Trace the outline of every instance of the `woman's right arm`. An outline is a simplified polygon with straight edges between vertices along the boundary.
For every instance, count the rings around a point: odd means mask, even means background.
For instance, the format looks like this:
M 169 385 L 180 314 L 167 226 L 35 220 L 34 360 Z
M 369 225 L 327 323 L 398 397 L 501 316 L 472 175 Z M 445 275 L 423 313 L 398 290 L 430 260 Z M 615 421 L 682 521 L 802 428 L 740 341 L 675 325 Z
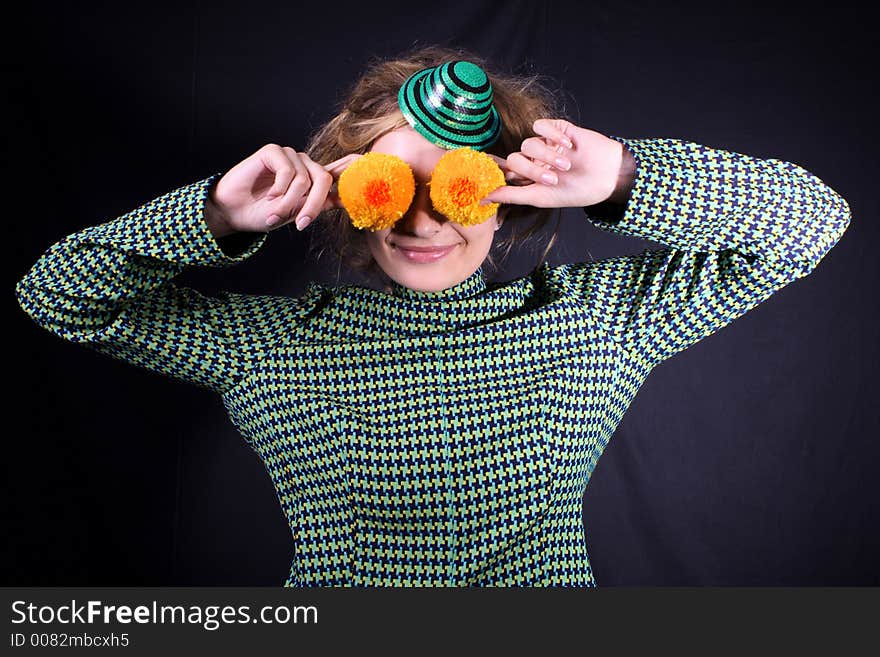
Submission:
M 261 248 L 267 237 L 267 210 L 291 220 L 297 208 L 317 214 L 329 188 L 321 167 L 309 161 L 307 179 L 322 179 L 320 185 L 304 181 L 282 149 L 267 154 L 266 146 L 223 176 L 217 174 L 167 193 L 111 221 L 77 231 L 51 246 L 16 285 L 16 295 L 21 308 L 39 325 L 63 339 L 85 345 L 120 360 L 222 393 L 230 389 L 261 350 L 285 336 L 321 302 L 321 287 L 314 284 L 299 298 L 247 295 L 229 292 L 207 295 L 171 281 L 187 266 L 226 267 L 247 259 Z M 223 183 L 223 201 L 215 196 Z M 236 195 L 236 190 L 246 189 L 247 196 Z

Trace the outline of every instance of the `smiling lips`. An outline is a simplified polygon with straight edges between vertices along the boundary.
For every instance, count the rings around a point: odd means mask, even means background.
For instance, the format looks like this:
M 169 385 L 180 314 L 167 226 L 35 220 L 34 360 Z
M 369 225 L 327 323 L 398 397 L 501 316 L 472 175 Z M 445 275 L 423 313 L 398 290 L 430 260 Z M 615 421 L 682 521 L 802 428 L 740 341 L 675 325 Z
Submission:
M 444 257 L 455 248 L 457 244 L 435 247 L 419 246 L 405 247 L 401 245 L 395 245 L 397 251 L 399 251 L 404 257 L 413 262 L 423 263 L 436 261 Z

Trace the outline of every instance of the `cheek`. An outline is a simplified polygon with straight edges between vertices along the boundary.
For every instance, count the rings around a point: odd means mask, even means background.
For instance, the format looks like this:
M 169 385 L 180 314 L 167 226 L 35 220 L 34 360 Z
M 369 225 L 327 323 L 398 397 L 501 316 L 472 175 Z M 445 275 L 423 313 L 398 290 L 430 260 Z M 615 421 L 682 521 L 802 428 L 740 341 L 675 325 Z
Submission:
M 374 254 L 382 250 L 386 245 L 385 240 L 388 233 L 387 230 L 372 232 L 367 230 L 365 233 L 365 239 L 370 249 Z
M 476 226 L 467 227 L 462 231 L 465 238 L 469 243 L 474 244 L 485 245 L 491 242 L 496 231 L 494 230 L 495 220 L 492 218 Z

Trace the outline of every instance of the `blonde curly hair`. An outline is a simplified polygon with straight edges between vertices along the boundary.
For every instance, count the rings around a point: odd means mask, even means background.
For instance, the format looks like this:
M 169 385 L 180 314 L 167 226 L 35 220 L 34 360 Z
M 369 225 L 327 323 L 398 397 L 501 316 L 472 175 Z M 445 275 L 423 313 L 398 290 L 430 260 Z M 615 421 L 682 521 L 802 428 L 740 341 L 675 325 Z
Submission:
M 495 71 L 485 58 L 461 48 L 430 45 L 413 48 L 392 58 L 373 58 L 362 75 L 346 92 L 338 113 L 312 133 L 304 150 L 312 160 L 323 165 L 338 159 L 349 153 L 367 153 L 377 138 L 395 129 L 409 125 L 398 107 L 397 93 L 400 87 L 414 72 L 452 60 L 464 60 L 477 64 L 486 72 L 493 89 L 493 102 L 501 118 L 502 130 L 500 137 L 486 152 L 503 158 L 520 149 L 523 140 L 536 135 L 532 126 L 538 118 L 567 118 L 555 95 L 541 81 L 542 75 L 505 74 Z M 344 264 L 368 278 L 376 277 L 388 287 L 388 277 L 377 264 L 368 247 L 364 231 L 353 226 L 345 209 L 326 210 L 320 220 L 311 223 L 310 253 L 319 259 L 325 254 L 331 254 L 337 262 L 337 272 Z M 495 256 L 503 263 L 515 244 L 527 244 L 535 241 L 551 218 L 554 209 L 502 203 L 497 213 L 512 227 L 507 236 L 495 240 L 486 259 L 496 275 L 500 268 Z M 556 240 L 559 227 L 558 214 L 556 226 L 538 261 L 543 262 Z M 534 221 L 523 228 L 524 218 L 532 216 Z

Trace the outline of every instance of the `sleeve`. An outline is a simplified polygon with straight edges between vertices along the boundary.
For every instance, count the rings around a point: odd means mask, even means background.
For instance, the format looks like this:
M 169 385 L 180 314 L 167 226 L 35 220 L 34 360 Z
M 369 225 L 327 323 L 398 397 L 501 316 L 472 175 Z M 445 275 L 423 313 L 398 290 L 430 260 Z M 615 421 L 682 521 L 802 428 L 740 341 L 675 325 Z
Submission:
M 217 174 L 159 197 L 114 220 L 75 232 L 49 247 L 14 288 L 20 306 L 37 324 L 63 339 L 86 346 L 120 360 L 221 393 L 229 390 L 267 341 L 283 336 L 307 312 L 321 286 L 311 285 L 308 293 L 298 298 L 258 296 L 224 292 L 209 296 L 190 288 L 175 285 L 171 280 L 187 266 L 227 267 L 247 259 L 261 248 L 269 233 L 237 233 L 215 239 L 204 218 L 204 204 L 210 189 L 223 174 Z
M 850 208 L 845 200 L 816 176 L 795 164 L 777 159 L 763 159 L 671 138 L 627 139 L 611 136 L 630 150 L 636 162 L 635 181 L 626 204 L 602 203 L 584 208 L 587 218 L 597 227 L 608 232 L 652 240 L 668 247 L 636 254 L 560 266 L 582 302 L 601 326 L 632 354 L 652 367 L 721 328 L 794 280 L 810 273 L 841 237 L 850 222 Z

